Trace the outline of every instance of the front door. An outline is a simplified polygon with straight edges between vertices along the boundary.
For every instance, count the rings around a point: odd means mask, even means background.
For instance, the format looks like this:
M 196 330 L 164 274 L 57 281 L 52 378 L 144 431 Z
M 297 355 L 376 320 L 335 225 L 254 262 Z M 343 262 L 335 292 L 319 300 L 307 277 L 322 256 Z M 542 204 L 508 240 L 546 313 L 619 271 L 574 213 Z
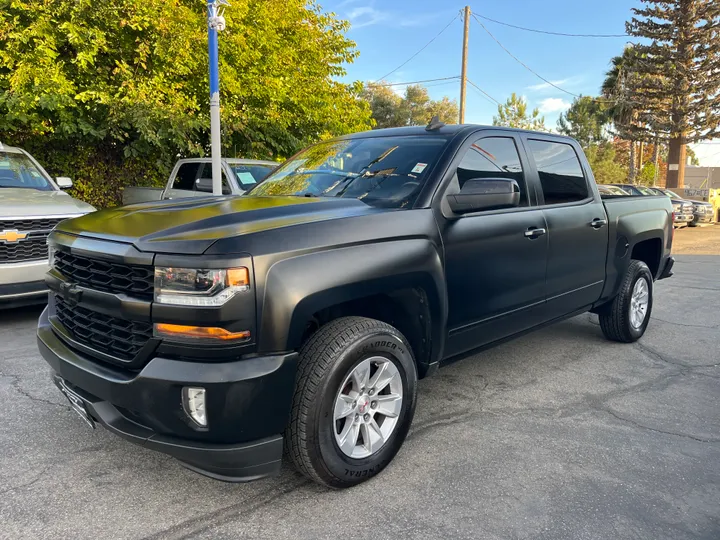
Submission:
M 534 326 L 543 320 L 548 235 L 541 232 L 546 228 L 542 209 L 537 206 L 534 190 L 528 188 L 525 173 L 527 161 L 518 138 L 512 134 L 496 135 L 503 132 L 492 131 L 492 135 L 484 135 L 468 142 L 457 159 L 456 172 L 450 183 L 457 182 L 459 189 L 466 180 L 480 178 L 511 178 L 517 181 L 521 190 L 520 206 L 516 208 L 479 212 L 441 220 L 445 257 L 449 306 L 448 327 L 445 357 L 459 354 Z
M 591 189 L 588 174 L 584 172 L 578 157 L 579 148 L 567 142 L 543 137 L 527 136 L 524 141 L 532 161 L 532 174 L 537 175 L 541 202 L 547 225 L 549 246 L 546 283 L 548 319 L 560 318 L 577 311 L 585 309 L 599 299 L 604 285 L 608 240 L 607 218 L 603 204 L 598 195 Z

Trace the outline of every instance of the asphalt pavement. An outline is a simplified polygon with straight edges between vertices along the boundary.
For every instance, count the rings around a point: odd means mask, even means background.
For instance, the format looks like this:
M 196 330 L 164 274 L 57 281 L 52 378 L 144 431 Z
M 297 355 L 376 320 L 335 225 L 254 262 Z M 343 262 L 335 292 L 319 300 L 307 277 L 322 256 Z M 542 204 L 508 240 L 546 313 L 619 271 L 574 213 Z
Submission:
M 657 283 L 652 319 L 645 337 L 635 345 L 605 342 L 595 318 L 585 314 L 443 368 L 436 376 L 420 382 L 417 412 L 411 434 L 395 460 L 383 474 L 352 490 L 332 491 L 314 485 L 286 466 L 279 477 L 248 484 L 225 484 L 196 475 L 165 456 L 132 445 L 100 429 L 91 431 L 69 408 L 51 381 L 49 369 L 37 353 L 34 330 L 38 309 L 13 310 L 0 315 L 0 538 L 127 539 L 384 539 L 484 538 L 493 539 L 720 539 L 720 256 L 680 255 L 674 278 Z

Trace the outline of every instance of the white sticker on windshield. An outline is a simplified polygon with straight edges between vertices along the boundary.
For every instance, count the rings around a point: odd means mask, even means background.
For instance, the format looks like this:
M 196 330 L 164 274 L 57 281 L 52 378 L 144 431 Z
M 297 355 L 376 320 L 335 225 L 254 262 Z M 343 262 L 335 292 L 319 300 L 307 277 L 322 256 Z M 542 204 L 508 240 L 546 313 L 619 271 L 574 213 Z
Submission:
M 413 173 L 422 173 L 427 166 L 427 164 L 425 163 L 417 163 L 413 169 L 410 171 Z

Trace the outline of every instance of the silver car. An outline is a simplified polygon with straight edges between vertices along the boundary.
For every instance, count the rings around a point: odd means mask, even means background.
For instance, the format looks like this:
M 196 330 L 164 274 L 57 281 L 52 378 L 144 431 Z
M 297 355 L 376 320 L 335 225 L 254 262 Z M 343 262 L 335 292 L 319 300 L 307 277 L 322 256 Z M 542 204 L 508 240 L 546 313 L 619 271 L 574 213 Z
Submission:
M 61 190 L 73 186 L 70 178 L 62 177 L 53 180 L 37 161 L 30 154 L 19 148 L 7 146 L 0 143 L 0 308 L 46 301 L 47 293 L 43 278 L 48 268 L 48 250 L 46 239 L 51 230 L 63 219 L 86 214 L 95 210 L 92 206 L 73 198 Z

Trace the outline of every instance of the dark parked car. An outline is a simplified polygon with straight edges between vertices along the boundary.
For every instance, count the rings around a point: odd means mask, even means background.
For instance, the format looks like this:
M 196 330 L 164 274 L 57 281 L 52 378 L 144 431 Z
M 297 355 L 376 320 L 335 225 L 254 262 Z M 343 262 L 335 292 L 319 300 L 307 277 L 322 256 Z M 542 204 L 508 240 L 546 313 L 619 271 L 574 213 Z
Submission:
M 682 213 L 683 217 L 691 227 L 695 227 L 699 224 L 707 223 L 711 223 L 713 218 L 713 208 L 712 204 L 700 201 L 694 201 L 687 199 L 682 199 L 677 193 L 664 188 L 654 187 L 650 188 L 654 193 L 668 197 L 672 200 L 674 207 L 677 200 L 683 203 Z M 687 208 L 687 204 L 692 205 L 692 220 L 687 209 Z
M 662 195 L 671 198 L 671 202 L 673 207 L 673 223 L 676 228 L 688 226 L 694 220 L 694 207 L 691 202 L 685 200 L 673 194 L 671 195 L 659 188 L 643 186 L 631 184 L 609 184 L 621 188 L 630 194 L 635 196 Z
M 598 313 L 602 331 L 609 340 L 630 343 L 642 337 L 650 321 L 655 280 L 671 276 L 672 208 L 666 197 L 616 197 L 602 201 L 579 143 L 554 134 L 467 125 L 446 126 L 434 122 L 427 126 L 376 130 L 321 142 L 294 156 L 245 196 L 161 201 L 107 210 L 61 223 L 49 238 L 55 261 L 46 278 L 52 294 L 38 325 L 38 348 L 55 373 L 55 382 L 87 424 L 99 423 L 130 441 L 175 457 L 192 470 L 225 481 L 253 480 L 279 471 L 283 451 L 304 475 L 330 487 L 348 487 L 373 477 L 387 466 L 403 444 L 414 416 L 418 379 L 435 373 L 440 364 L 545 325 L 588 311 Z

